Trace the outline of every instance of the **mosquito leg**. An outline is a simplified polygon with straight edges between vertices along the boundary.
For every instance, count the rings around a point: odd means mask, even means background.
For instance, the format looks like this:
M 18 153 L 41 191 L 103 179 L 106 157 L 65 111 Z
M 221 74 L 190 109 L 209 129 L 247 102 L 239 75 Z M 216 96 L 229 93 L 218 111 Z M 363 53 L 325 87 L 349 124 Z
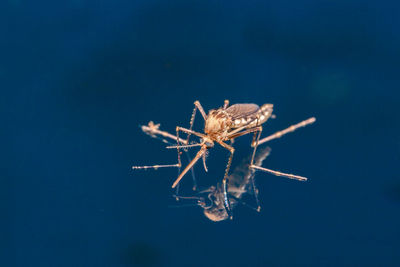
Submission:
M 259 127 L 253 127 L 255 128 L 248 129 L 242 132 L 236 133 L 238 132 L 232 133 L 231 133 L 226 137 L 229 139 L 233 139 L 244 135 L 258 131 L 260 131 L 261 126 L 257 126 Z
M 195 175 L 194 169 L 192 167 L 191 169 L 191 174 L 193 182 L 192 190 L 195 191 L 197 191 L 197 181 Z M 191 162 L 192 160 L 188 153 L 188 152 L 185 151 L 186 159 L 187 157 L 188 162 Z M 179 195 L 179 183 L 176 188 L 176 195 Z M 180 175 L 181 171 L 181 167 L 179 167 L 178 172 L 178 176 Z M 181 165 L 180 157 L 179 159 L 179 154 L 178 153 L 178 160 Z
M 195 191 L 197 191 L 197 181 L 195 175 L 194 169 L 192 168 L 191 167 L 191 172 L 192 176 L 193 184 L 192 190 Z M 191 162 L 191 159 L 189 155 L 187 154 L 189 153 L 185 153 L 185 154 L 187 158 L 188 162 Z
M 199 110 L 204 120 L 207 120 L 207 116 L 199 101 L 196 100 L 194 103 L 195 106 L 193 110 L 190 122 L 190 126 L 189 129 L 191 132 L 194 124 L 197 109 Z M 186 143 L 189 144 L 189 139 L 191 134 L 189 133 L 187 137 Z
M 261 136 L 262 128 L 263 127 L 259 126 L 258 131 L 258 136 L 257 134 L 255 131 L 253 138 L 253 142 L 252 142 L 253 144 L 255 140 L 256 140 L 252 156 L 250 164 L 250 166 L 253 165 L 254 160 L 257 148 L 258 148 L 260 136 Z M 257 139 L 256 136 L 256 134 L 257 135 Z
M 156 135 L 160 135 L 167 138 L 177 141 L 177 140 L 176 136 L 169 133 L 168 132 L 159 130 L 160 124 L 155 124 L 151 121 L 147 124 L 149 125 L 145 125 L 141 126 L 142 131 L 149 135 L 153 137 L 156 137 Z M 186 140 L 181 139 L 178 141 L 186 145 L 187 144 Z M 169 142 L 165 140 L 164 140 L 163 141 L 167 143 Z
M 225 148 L 230 151 L 231 154 L 230 154 L 224 176 L 223 180 L 224 200 L 224 204 L 225 208 L 227 211 L 230 218 L 231 219 L 233 219 L 231 212 L 231 207 L 228 195 L 228 175 L 229 171 L 232 161 L 235 150 L 233 147 L 221 141 L 217 141 L 219 144 Z
M 257 132 L 258 132 L 257 141 L 257 143 L 259 139 L 262 131 L 262 126 L 258 126 L 238 133 L 233 133 L 235 134 L 228 135 L 228 138 L 232 140 L 233 139 L 238 137 L 241 136 L 254 132 L 253 142 L 251 143 L 254 143 Z M 257 147 L 258 146 L 256 146 L 253 151 L 252 158 L 250 164 L 251 166 L 253 163 L 254 159 Z
M 250 179 L 251 181 L 252 190 L 253 190 L 256 203 L 257 207 L 256 211 L 260 213 L 261 207 L 258 196 L 258 190 L 256 186 L 255 185 L 254 172 Z
M 261 167 L 255 165 L 251 165 L 250 168 L 252 168 L 267 172 L 273 174 L 273 175 L 283 177 L 300 181 L 307 181 L 307 178 L 305 177 L 300 176 L 291 174 L 284 173 L 282 172 L 276 171 L 269 169 Z
M 199 110 L 202 116 L 205 121 L 207 120 L 207 115 L 199 101 L 196 100 L 194 103 L 194 104 Z
M 300 122 L 289 127 L 283 130 L 277 132 L 271 135 L 260 140 L 258 144 L 260 145 L 269 141 L 279 138 L 288 133 L 292 132 L 301 127 L 304 127 L 315 122 L 316 121 L 316 117 L 312 117 L 308 119 Z M 254 142 L 251 146 L 255 146 Z
M 197 109 L 197 108 L 196 104 L 193 110 L 190 122 L 190 126 L 189 129 L 191 132 L 194 124 L 195 117 Z M 186 143 L 189 144 L 190 134 L 187 135 Z M 187 148 L 183 149 L 186 151 L 187 151 Z
M 231 196 L 231 198 L 232 198 L 238 202 L 239 203 L 249 208 L 258 212 L 260 211 L 257 206 L 257 208 L 256 208 L 242 200 L 234 196 Z
M 226 180 L 224 176 L 223 183 L 223 187 L 224 201 L 224 205 L 226 212 L 227 210 L 228 215 L 231 220 L 233 219 L 232 211 L 228 194 L 228 183 L 227 178 Z
M 246 129 L 246 126 L 241 126 L 243 127 L 240 127 L 228 133 L 230 134 L 227 136 L 232 136 L 240 132 L 245 129 Z
M 179 164 L 169 164 L 167 165 L 160 165 L 144 166 L 132 166 L 132 169 L 151 169 L 149 168 L 155 169 L 167 167 L 180 167 Z
M 178 135 L 176 136 L 173 135 L 165 131 L 163 131 L 159 130 L 160 124 L 154 124 L 151 120 L 146 127 L 146 125 L 141 126 L 143 132 L 144 132 L 154 138 L 160 139 L 161 140 L 165 143 L 173 145 L 169 142 L 169 141 L 158 136 L 159 135 L 163 136 L 176 141 L 177 143 L 182 142 L 186 144 L 186 140 L 180 139 Z M 162 167 L 177 167 L 179 168 L 178 172 L 180 172 L 181 163 L 180 160 L 179 151 L 178 154 L 178 163 L 175 165 L 164 165 L 144 166 L 134 166 L 131 168 L 136 169 L 143 169 L 152 168 L 156 169 Z
M 179 140 L 180 140 L 179 136 L 179 132 L 178 128 L 176 128 L 176 132 L 177 148 L 177 153 L 178 163 L 180 166 L 178 170 L 178 177 L 181 173 L 181 166 L 180 153 L 180 149 L 179 151 L 180 144 Z M 178 186 L 176 188 L 176 196 L 179 196 L 179 191 L 180 187 L 178 183 Z M 176 201 L 179 201 L 179 198 L 176 197 Z
M 154 138 L 160 139 L 162 141 L 173 146 L 173 144 L 167 140 L 160 137 L 158 135 L 165 137 L 184 144 L 187 145 L 186 140 L 183 140 L 183 139 L 169 133 L 168 132 L 159 130 L 160 126 L 160 124 L 153 124 L 155 123 L 151 121 L 146 125 L 141 126 L 143 132 L 144 132 Z M 173 165 L 165 165 L 143 166 L 135 166 L 131 168 L 136 169 L 146 169 L 150 168 L 157 169 L 161 167 L 177 167 L 178 169 L 178 176 L 179 176 L 181 169 L 182 164 L 179 161 L 179 153 L 178 155 L 178 163 Z M 193 191 L 197 191 L 197 183 L 193 168 L 192 167 L 191 172 L 193 180 Z M 185 154 L 189 162 L 193 161 L 192 160 L 188 154 L 187 151 Z M 179 188 L 177 188 L 176 191 L 176 195 L 179 195 Z
M 229 105 L 229 100 L 224 100 L 224 104 L 223 109 L 226 109 Z
M 157 134 L 174 140 L 179 144 L 179 142 L 187 143 L 186 142 L 186 140 L 181 139 L 178 134 L 175 136 L 165 131 L 163 131 L 159 130 L 159 128 L 160 124 L 155 124 L 151 121 L 150 121 L 147 126 L 142 126 L 142 130 L 147 134 L 148 134 L 153 137 L 157 138 Z M 176 167 L 180 168 L 181 166 L 180 155 L 179 146 L 178 149 L 178 163 L 176 164 L 159 165 L 145 166 L 132 166 L 132 169 L 155 169 L 169 167 Z M 161 139 L 165 142 L 169 143 L 167 140 Z
M 277 176 L 280 176 L 301 181 L 305 181 L 308 179 L 304 177 L 291 174 L 287 174 L 285 173 L 272 170 L 254 165 L 253 163 L 255 155 L 256 150 L 259 144 L 260 144 L 259 140 L 262 129 L 261 127 L 261 131 L 259 133 L 256 141 L 253 140 L 254 148 L 254 149 L 250 166 L 250 168 L 252 168 L 268 172 Z M 314 120 L 315 122 L 315 119 Z
M 227 179 L 228 175 L 232 160 L 234 152 L 235 152 L 235 149 L 231 146 L 221 141 L 217 141 L 221 146 L 230 151 L 231 154 L 230 155 L 227 166 L 226 171 L 225 169 L 224 179 Z
M 201 138 L 206 138 L 207 136 L 205 135 L 191 130 L 181 127 L 178 126 L 177 129 L 177 131 L 181 131 L 186 133 L 188 134 L 192 134 L 197 136 Z M 205 163 L 205 153 L 203 153 L 203 165 L 206 172 L 208 171 L 207 168 L 206 164 Z M 196 144 L 192 146 L 203 145 L 203 143 L 202 142 L 201 144 Z M 190 146 L 189 144 L 188 146 Z
M 177 148 L 177 157 L 179 166 L 181 167 L 180 153 L 179 146 L 180 148 L 180 144 L 179 139 L 180 141 L 179 134 L 179 130 L 177 126 L 176 130 L 176 134 Z
M 175 190 L 175 194 L 174 196 L 177 202 L 178 201 L 180 200 L 179 195 L 180 186 L 179 183 Z M 181 167 L 179 167 L 178 170 L 178 176 L 180 175 L 181 171 Z

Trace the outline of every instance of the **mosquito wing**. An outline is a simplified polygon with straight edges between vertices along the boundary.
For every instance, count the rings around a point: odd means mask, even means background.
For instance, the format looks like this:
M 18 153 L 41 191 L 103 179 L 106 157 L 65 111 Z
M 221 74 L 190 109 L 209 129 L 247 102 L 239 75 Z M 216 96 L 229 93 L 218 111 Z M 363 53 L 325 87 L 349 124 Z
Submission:
M 257 113 L 259 110 L 260 109 L 258 105 L 254 104 L 249 104 L 245 103 L 247 104 L 235 104 L 227 108 L 226 111 L 231 117 L 234 120 L 238 119 L 245 118 L 252 115 L 253 114 Z

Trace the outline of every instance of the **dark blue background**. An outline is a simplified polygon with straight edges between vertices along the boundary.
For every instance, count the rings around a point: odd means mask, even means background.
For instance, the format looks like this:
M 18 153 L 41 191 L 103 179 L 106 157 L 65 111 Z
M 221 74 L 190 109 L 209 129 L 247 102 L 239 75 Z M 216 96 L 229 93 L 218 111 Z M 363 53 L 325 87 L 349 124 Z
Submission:
M 399 6 L 392 1 L 178 1 L 37 1 L 9 0 L 3 2 L 0 13 L 0 45 L 1 183 L 0 191 L 1 225 L 0 258 L 2 266 L 293 266 L 400 266 L 400 182 L 399 178 L 400 138 L 399 107 L 400 33 Z M 270 143 L 272 154 L 264 163 L 265 167 L 310 177 L 309 182 L 303 183 L 258 173 L 257 180 L 263 209 L 260 214 L 239 206 L 232 221 L 214 223 L 206 219 L 199 208 L 167 208 L 174 203 L 170 186 L 176 175 L 176 170 L 132 171 L 131 165 L 175 163 L 175 151 L 164 150 L 164 144 L 143 134 L 137 126 L 152 120 L 161 123 L 164 130 L 173 131 L 176 125 L 188 126 L 194 100 L 200 100 L 206 110 L 221 106 L 225 98 L 234 103 L 274 103 L 277 118 L 265 124 L 265 135 L 312 116 L 318 117 L 315 124 Z M 226 151 L 216 148 L 208 160 L 210 175 L 206 176 L 200 165 L 196 170 L 201 183 L 203 177 L 215 176 L 214 183 L 221 178 L 227 157 Z M 235 144 L 238 149 L 237 160 L 247 155 L 249 138 L 244 137 Z

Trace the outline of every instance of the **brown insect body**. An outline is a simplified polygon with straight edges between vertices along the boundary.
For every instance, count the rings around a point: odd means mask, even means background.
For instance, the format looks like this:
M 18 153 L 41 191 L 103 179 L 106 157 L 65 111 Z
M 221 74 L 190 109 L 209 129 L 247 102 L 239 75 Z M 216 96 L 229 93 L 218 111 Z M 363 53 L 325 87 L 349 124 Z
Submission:
M 227 144 L 223 141 L 233 140 L 238 137 L 251 133 L 254 133 L 253 143 L 254 143 L 256 135 L 260 136 L 262 129 L 261 124 L 265 123 L 272 114 L 273 108 L 273 104 L 264 104 L 261 108 L 255 104 L 235 104 L 228 107 L 229 101 L 226 100 L 224 106 L 218 109 L 211 110 L 207 116 L 198 101 L 195 102 L 195 108 L 192 117 L 190 130 L 182 127 L 177 127 L 177 138 L 179 138 L 179 130 L 188 134 L 187 144 L 191 133 L 192 134 L 197 135 L 202 141 L 200 144 L 201 148 L 193 159 L 180 174 L 171 187 L 174 189 L 183 177 L 193 166 L 199 159 L 203 157 L 203 162 L 205 162 L 204 156 L 207 150 L 213 147 L 215 142 L 219 144 L 226 149 L 230 151 L 230 156 L 225 170 L 224 183 L 226 182 L 235 149 L 230 145 Z M 194 118 L 197 109 L 199 109 L 205 121 L 204 133 L 199 133 L 192 130 Z M 178 141 L 177 151 L 180 155 L 179 148 L 180 145 Z M 256 150 L 255 147 L 253 154 L 253 157 Z
M 221 108 L 214 110 L 210 111 L 205 122 L 205 126 L 204 131 L 212 141 L 225 141 L 229 139 L 229 134 L 231 134 L 234 130 L 239 128 L 244 129 L 252 128 L 260 125 L 266 122 L 272 114 L 273 108 L 273 104 L 264 104 L 261 108 L 255 104 L 235 104 L 227 108 Z

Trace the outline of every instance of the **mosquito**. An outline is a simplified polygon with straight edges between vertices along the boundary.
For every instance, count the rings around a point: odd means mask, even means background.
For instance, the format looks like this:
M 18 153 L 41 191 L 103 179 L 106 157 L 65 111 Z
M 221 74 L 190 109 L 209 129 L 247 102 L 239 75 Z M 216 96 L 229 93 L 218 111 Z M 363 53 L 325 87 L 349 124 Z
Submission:
M 195 164 L 199 159 L 204 157 L 208 149 L 214 147 L 215 143 L 219 144 L 230 152 L 230 154 L 225 171 L 224 178 L 225 184 L 227 178 L 232 160 L 235 150 L 232 146 L 225 143 L 225 141 L 232 141 L 236 138 L 254 132 L 253 143 L 258 132 L 258 140 L 262 129 L 261 125 L 271 117 L 273 108 L 273 104 L 266 104 L 261 107 L 255 104 L 236 104 L 229 107 L 229 101 L 225 99 L 223 107 L 216 109 L 210 110 L 207 116 L 199 101 L 194 102 L 195 107 L 191 117 L 189 129 L 178 126 L 176 128 L 176 135 L 175 139 L 177 143 L 176 147 L 178 154 L 178 163 L 165 165 L 141 166 L 134 166 L 133 169 L 143 169 L 152 168 L 156 169 L 162 167 L 181 167 L 180 154 L 180 149 L 190 147 L 199 146 L 200 148 L 196 155 L 180 174 L 171 187 L 175 188 L 184 176 Z M 204 133 L 197 132 L 192 130 L 197 109 L 199 110 L 205 122 Z M 193 145 L 188 144 L 191 134 L 200 137 L 201 142 Z M 182 140 L 179 135 L 180 131 L 186 133 L 187 137 L 186 141 Z M 255 146 L 253 156 L 256 148 Z
M 213 147 L 217 143 L 229 151 L 230 155 L 227 164 L 222 182 L 225 197 L 228 193 L 227 189 L 228 185 L 227 180 L 235 149 L 224 141 L 231 141 L 231 145 L 235 138 L 254 132 L 252 144 L 254 148 L 250 163 L 250 167 L 277 175 L 299 180 L 306 180 L 307 178 L 300 176 L 275 171 L 255 165 L 253 164 L 254 158 L 258 145 L 280 137 L 299 128 L 315 122 L 315 118 L 308 119 L 260 140 L 260 136 L 262 131 L 262 124 L 266 122 L 272 116 L 273 108 L 273 104 L 265 104 L 260 107 L 255 104 L 236 104 L 229 106 L 229 101 L 225 99 L 224 104 L 221 108 L 209 110 L 208 116 L 199 101 L 194 102 L 195 106 L 191 117 L 189 129 L 177 126 L 175 139 L 178 145 L 171 147 L 177 149 L 178 159 L 178 164 L 145 166 L 133 166 L 133 169 L 141 169 L 167 167 L 181 167 L 180 154 L 180 148 L 185 149 L 189 147 L 199 146 L 200 148 L 196 155 L 179 175 L 171 187 L 175 188 L 187 172 L 192 169 L 196 162 L 202 157 L 205 164 L 204 156 L 208 150 Z M 192 130 L 197 110 L 200 112 L 205 122 L 204 133 L 197 132 Z M 199 136 L 201 142 L 190 146 L 189 141 L 191 135 Z M 181 139 L 179 135 L 181 131 L 188 135 L 186 140 Z M 227 211 L 231 210 L 228 197 L 225 202 Z M 206 164 L 203 165 L 206 170 Z

